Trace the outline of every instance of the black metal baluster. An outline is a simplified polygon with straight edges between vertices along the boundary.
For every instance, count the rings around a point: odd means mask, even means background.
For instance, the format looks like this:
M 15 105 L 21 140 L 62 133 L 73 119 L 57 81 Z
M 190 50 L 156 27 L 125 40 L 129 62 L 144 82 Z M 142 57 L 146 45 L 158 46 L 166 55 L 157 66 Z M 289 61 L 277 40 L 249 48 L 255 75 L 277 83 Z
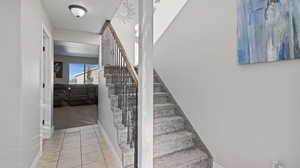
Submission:
M 135 98 L 136 96 L 135 107 L 134 122 L 135 123 L 134 126 L 134 142 L 135 140 L 134 144 L 135 148 L 134 163 L 135 164 L 134 167 L 137 168 L 138 168 L 138 86 L 136 82 Z
M 118 70 L 118 75 L 117 73 L 118 77 L 118 87 L 121 83 L 121 75 L 120 77 L 122 66 L 122 57 L 120 53 L 119 54 L 119 60 L 118 58 L 119 63 Z M 118 49 L 119 51 L 119 48 Z
M 131 116 L 130 116 L 132 109 L 129 108 L 129 103 L 130 103 L 132 99 L 130 91 L 130 82 L 129 71 L 127 70 L 127 95 L 126 94 L 128 101 L 126 106 L 127 110 L 127 143 L 130 144 L 131 138 L 131 124 L 130 120 Z
M 122 89 L 123 87 L 123 92 L 122 96 L 123 98 L 123 102 L 124 116 L 126 117 L 125 120 L 125 125 L 127 128 L 128 124 L 128 120 L 126 107 L 125 103 L 126 104 L 125 100 L 126 98 L 126 72 L 125 65 L 126 67 L 125 61 L 123 58 L 123 62 L 122 77 L 123 81 L 121 82 L 123 82 Z
M 120 108 L 122 109 L 122 113 L 124 116 L 123 101 L 123 85 L 122 80 L 123 82 L 122 76 L 123 62 L 123 58 L 121 55 L 120 60 L 120 64 L 119 75 L 118 73 L 119 77 L 119 81 L 120 95 Z
M 112 78 L 113 84 L 115 81 L 114 77 L 115 71 L 115 58 L 114 54 L 115 50 L 115 43 L 113 40 L 113 51 L 112 49 L 113 59 L 112 57 L 113 61 L 112 59 L 113 63 L 113 68 L 112 66 L 113 69 Z
M 115 84 L 116 80 L 116 75 L 115 77 L 116 73 L 117 60 L 116 49 L 117 46 L 115 41 L 112 37 L 112 39 L 114 42 L 114 71 L 113 75 L 114 79 L 114 83 L 112 84 Z
M 118 68 L 118 63 L 117 54 L 118 46 L 116 41 L 115 40 L 114 38 L 115 43 L 116 47 L 115 48 L 116 58 L 115 63 L 116 61 L 115 72 L 115 80 L 116 78 L 115 83 L 117 83 L 118 79 L 118 75 L 117 77 L 118 73 L 118 70 L 117 72 Z
M 117 64 L 118 64 L 116 68 L 117 68 L 117 80 L 115 84 L 116 88 L 116 95 L 118 95 L 118 108 L 121 109 L 121 99 L 119 95 L 120 90 L 119 89 L 119 79 L 120 81 L 119 75 L 120 63 L 120 59 L 119 48 L 117 52 L 118 53 Z
M 117 79 L 115 83 L 114 82 L 116 93 L 115 94 L 117 95 L 118 101 L 118 108 L 120 108 L 120 99 L 118 95 L 119 92 L 118 87 L 118 76 L 116 76 Z M 116 62 L 117 60 L 116 70 L 117 74 L 116 75 L 118 74 L 119 64 L 119 56 L 118 54 L 117 58 Z
M 122 63 L 121 76 L 122 82 L 121 80 L 122 84 L 121 86 L 122 92 L 121 91 L 122 103 L 122 108 L 123 120 L 123 124 L 126 128 L 126 117 L 127 119 L 126 115 L 126 112 L 124 108 L 124 94 L 125 94 L 124 90 L 125 92 L 124 88 L 125 84 L 124 83 L 124 73 L 123 75 L 124 71 L 124 59 L 122 56 Z
M 130 114 L 131 130 L 131 138 L 130 142 L 131 148 L 134 148 L 134 128 L 135 130 L 134 117 L 135 119 L 134 113 L 136 109 L 135 105 L 134 107 L 134 102 L 136 101 L 135 92 L 135 90 L 132 90 L 131 93 L 131 97 L 133 98 L 132 107 L 131 114 Z M 133 80 L 131 76 L 130 80 L 131 78 L 131 86 L 133 86 L 132 83 L 133 85 Z
M 118 47 L 116 42 L 114 38 L 113 38 L 115 42 L 116 45 L 115 50 L 116 55 L 115 62 L 115 75 L 114 73 L 115 80 L 114 85 L 115 91 L 115 95 L 117 95 L 118 105 L 117 107 L 119 108 L 120 106 L 120 100 L 118 94 L 118 75 L 117 77 L 118 73 L 118 67 L 119 63 L 118 58 L 119 57 L 118 54 Z
M 111 51 L 112 53 L 112 59 L 111 57 L 112 60 L 109 59 L 110 62 L 108 63 L 110 63 L 112 67 L 111 68 L 112 81 L 112 85 L 115 81 L 114 78 L 113 74 L 114 76 L 115 71 L 114 66 L 115 68 L 115 61 L 114 52 L 115 44 L 113 40 L 113 39 L 111 39 L 112 41 L 109 43 L 112 45 L 110 49 L 113 51 Z M 110 36 L 109 38 L 111 38 Z
M 116 51 L 117 45 L 115 40 L 113 38 L 114 44 L 114 76 L 113 74 L 114 78 L 114 84 L 116 81 L 116 72 L 117 74 L 116 70 L 117 62 Z
M 119 84 L 120 94 L 119 92 L 120 100 L 120 106 L 122 113 L 122 123 L 124 126 L 124 120 L 125 120 L 123 108 L 121 107 L 123 107 L 122 102 L 122 96 L 123 92 L 122 85 L 122 70 L 123 66 L 122 68 L 123 58 L 121 54 L 120 58 L 120 62 L 119 73 L 119 77 L 120 81 L 119 79 L 120 85 Z
M 120 77 L 122 66 L 122 57 L 120 54 L 119 57 L 118 62 L 119 60 L 118 73 L 117 75 L 118 79 L 118 88 L 121 84 L 121 75 Z M 118 49 L 119 51 L 119 48 Z
M 121 75 L 122 65 L 123 67 L 122 62 L 122 57 L 120 54 L 119 63 L 119 67 L 118 71 L 119 69 L 118 74 L 118 89 L 120 89 L 119 95 L 120 99 L 120 108 L 122 111 L 123 114 L 122 103 L 123 105 L 122 94 L 122 80 Z

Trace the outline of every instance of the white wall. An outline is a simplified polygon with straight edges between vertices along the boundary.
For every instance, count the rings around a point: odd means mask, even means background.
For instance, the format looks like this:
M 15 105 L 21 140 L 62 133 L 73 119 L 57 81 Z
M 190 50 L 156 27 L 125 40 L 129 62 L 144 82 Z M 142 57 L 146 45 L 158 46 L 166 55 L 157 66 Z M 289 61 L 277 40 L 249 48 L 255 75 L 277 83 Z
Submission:
M 189 0 L 162 0 L 156 5 L 156 9 L 154 15 L 154 39 L 154 43 L 156 43 L 168 28 L 173 21 L 180 12 L 184 6 L 188 1 Z
M 237 65 L 237 0 L 222 1 L 208 0 L 190 0 L 171 26 L 156 45 L 155 50 L 155 66 L 163 80 L 171 91 L 214 157 L 216 161 L 226 168 L 271 168 L 271 160 L 281 160 L 287 168 L 295 168 L 300 167 L 300 133 L 299 129 L 300 125 L 300 93 L 299 89 L 300 81 L 299 75 L 300 71 L 300 60 L 250 65 Z
M 109 91 L 107 87 L 106 86 L 106 80 L 104 76 L 104 69 L 100 69 L 99 76 L 99 107 L 98 105 L 99 111 L 99 121 L 105 132 L 106 137 L 109 141 L 114 154 L 114 156 L 119 165 L 120 164 L 121 164 L 122 153 L 120 148 L 118 144 L 118 139 L 117 130 L 114 123 L 114 118 L 113 112 L 111 106 L 111 101 L 109 97 Z
M 128 1 L 123 1 L 120 6 L 117 10 L 111 22 L 119 37 L 124 47 L 131 64 L 138 65 L 138 0 L 128 0 Z M 154 25 L 154 43 L 158 41 L 159 39 L 168 28 L 169 26 L 180 12 L 188 0 L 162 0 L 164 1 L 155 2 Z M 125 5 L 128 2 L 129 8 Z
M 115 160 L 117 161 L 119 165 L 118 167 L 122 167 L 122 163 L 121 159 L 122 157 L 122 153 L 120 148 L 118 144 L 118 139 L 117 130 L 114 123 L 114 118 L 113 112 L 111 106 L 111 101 L 109 97 L 109 90 L 106 86 L 106 79 L 104 75 L 104 66 L 107 64 L 111 63 L 111 59 L 103 59 L 102 57 L 106 56 L 105 58 L 111 56 L 111 52 L 109 52 L 111 49 L 109 44 L 102 43 L 103 40 L 105 40 L 105 33 L 101 38 L 100 42 L 99 53 L 100 53 L 99 58 L 99 77 L 98 94 L 99 100 L 98 98 L 99 103 L 98 108 L 98 123 L 103 130 L 101 131 L 104 131 L 104 136 L 109 143 L 110 147 L 112 148 Z
M 99 45 L 99 43 L 100 35 L 92 33 L 76 31 L 61 29 L 55 29 L 53 35 L 54 40 L 70 42 L 83 43 L 88 44 L 92 44 Z
M 111 22 L 114 28 L 124 47 L 128 58 L 131 64 L 136 65 L 139 63 L 136 59 L 135 50 L 135 43 L 137 42 L 136 33 L 137 35 L 136 30 L 135 28 L 138 20 L 137 21 L 138 13 L 138 5 L 137 0 L 128 0 L 129 6 L 131 7 L 129 11 L 121 2 L 120 6 L 117 10 Z M 129 15 L 125 16 L 127 12 Z
M 3 1 L 0 6 L 1 16 L 1 48 L 2 57 L 0 73 L 6 78 L 0 83 L 1 95 L 1 110 L 2 114 L 0 124 L 1 137 L 0 146 L 0 167 L 11 168 L 29 168 L 40 151 L 40 75 L 40 59 L 42 55 L 42 27 L 43 19 L 47 19 L 44 14 L 42 6 L 39 0 L 12 0 L 8 1 Z M 46 21 L 50 29 L 49 21 Z
M 21 111 L 20 120 L 21 125 L 20 129 L 22 150 L 22 167 L 30 167 L 34 159 L 40 151 L 40 126 L 41 120 L 40 115 L 41 111 L 40 106 L 41 85 L 40 78 L 40 66 L 42 54 L 42 24 L 44 23 L 50 27 L 46 28 L 51 31 L 50 22 L 46 16 L 40 0 L 22 0 L 21 3 L 21 65 L 22 69 L 21 106 Z
M 13 168 L 17 167 L 20 160 L 18 153 L 20 145 L 20 140 L 19 142 L 20 134 L 20 123 L 18 119 L 20 115 L 20 105 L 21 75 L 21 66 L 20 55 L 21 51 L 15 48 L 20 48 L 20 0 L 10 0 L 8 1 L 2 1 L 0 7 L 0 21 L 1 19 L 0 38 L 1 36 L 0 43 L 1 59 L 0 73 L 3 78 L 0 83 L 0 109 L 2 115 L 0 118 L 0 130 L 1 134 L 0 147 L 0 167 L 6 167 Z M 9 131 L 6 130 L 9 128 Z

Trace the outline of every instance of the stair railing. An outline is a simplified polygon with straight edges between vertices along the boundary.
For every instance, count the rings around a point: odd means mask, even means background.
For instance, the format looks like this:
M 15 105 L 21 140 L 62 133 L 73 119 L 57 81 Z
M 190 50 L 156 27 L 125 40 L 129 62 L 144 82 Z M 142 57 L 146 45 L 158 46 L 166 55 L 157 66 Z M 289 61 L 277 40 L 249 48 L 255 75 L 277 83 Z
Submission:
M 102 36 L 107 33 L 109 34 L 110 48 L 111 52 L 110 54 L 111 56 L 109 65 L 112 70 L 111 75 L 112 73 L 112 84 L 114 85 L 114 89 L 117 94 L 118 100 L 117 107 L 121 110 L 122 114 L 122 123 L 127 130 L 127 144 L 131 147 L 129 148 L 134 148 L 134 168 L 138 167 L 137 163 L 138 161 L 138 132 L 137 128 L 138 124 L 138 83 L 139 83 L 137 74 L 133 65 L 130 63 L 125 50 L 119 38 L 110 21 L 108 19 L 103 26 L 100 33 Z M 104 48 L 102 48 L 102 57 L 108 56 L 103 52 Z M 101 63 L 104 65 L 106 63 Z

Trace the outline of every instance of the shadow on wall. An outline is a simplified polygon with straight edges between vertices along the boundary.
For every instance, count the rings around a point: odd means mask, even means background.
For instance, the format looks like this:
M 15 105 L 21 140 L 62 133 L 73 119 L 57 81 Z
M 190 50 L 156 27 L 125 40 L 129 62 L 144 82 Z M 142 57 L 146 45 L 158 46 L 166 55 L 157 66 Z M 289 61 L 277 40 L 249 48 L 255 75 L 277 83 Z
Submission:
M 156 7 L 154 15 L 154 44 L 156 43 L 168 28 L 181 11 L 185 5 L 188 1 L 189 0 L 163 0 L 159 2 L 159 3 Z

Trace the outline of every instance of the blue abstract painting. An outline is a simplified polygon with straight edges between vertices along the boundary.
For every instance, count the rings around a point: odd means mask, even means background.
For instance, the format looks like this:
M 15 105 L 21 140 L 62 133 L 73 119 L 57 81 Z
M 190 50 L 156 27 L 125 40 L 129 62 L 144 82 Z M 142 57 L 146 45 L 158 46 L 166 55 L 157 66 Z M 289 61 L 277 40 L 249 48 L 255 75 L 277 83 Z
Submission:
M 296 59 L 300 58 L 300 0 L 238 0 L 238 58 L 239 64 L 249 64 L 267 62 Z

